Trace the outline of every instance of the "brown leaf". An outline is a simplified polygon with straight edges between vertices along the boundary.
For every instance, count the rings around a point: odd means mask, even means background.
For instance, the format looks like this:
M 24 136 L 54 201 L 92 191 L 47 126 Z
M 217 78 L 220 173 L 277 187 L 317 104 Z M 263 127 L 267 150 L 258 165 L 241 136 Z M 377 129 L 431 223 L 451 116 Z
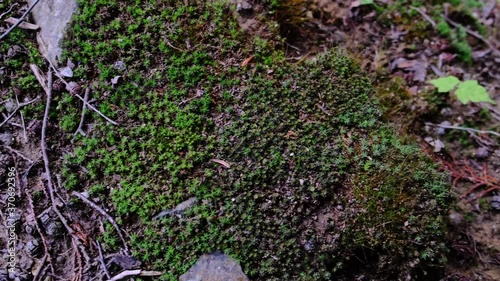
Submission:
M 298 137 L 296 133 L 290 130 L 289 130 L 285 136 L 283 137 L 293 139 L 297 139 Z
M 255 56 L 250 56 L 241 63 L 241 67 L 243 67 L 247 65 L 248 65 L 248 64 L 254 57 Z
M 209 160 L 215 163 L 217 163 L 227 168 L 230 168 L 230 164 L 227 162 L 222 160 L 216 159 L 213 159 Z
M 85 246 L 88 246 L 88 234 L 84 233 L 84 231 L 80 224 L 76 223 L 72 223 L 71 226 L 75 231 L 74 234 L 76 236 L 83 242 Z

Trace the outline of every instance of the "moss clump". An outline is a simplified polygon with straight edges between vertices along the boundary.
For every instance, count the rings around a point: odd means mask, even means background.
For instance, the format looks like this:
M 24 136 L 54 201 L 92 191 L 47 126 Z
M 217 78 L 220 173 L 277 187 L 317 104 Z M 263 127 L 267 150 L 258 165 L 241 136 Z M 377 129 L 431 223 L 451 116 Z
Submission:
M 350 278 L 355 261 L 362 260 L 365 266 L 355 271 L 381 279 L 390 279 L 399 274 L 417 277 L 442 262 L 444 232 L 440 215 L 444 213 L 447 194 L 443 178 L 411 142 L 400 140 L 389 126 L 383 123 L 371 84 L 359 67 L 341 51 L 334 50 L 310 62 L 293 65 L 286 62 L 281 51 L 270 48 L 267 41 L 242 34 L 229 8 L 220 2 L 198 2 L 185 6 L 183 1 L 142 1 L 131 4 L 126 1 L 88 1 L 81 1 L 80 14 L 75 19 L 66 54 L 78 65 L 80 78 L 96 80 L 96 97 L 106 96 L 99 101 L 101 110 L 122 123 L 114 128 L 98 120 L 88 137 L 80 140 L 73 156 L 68 156 L 65 174 L 68 181 L 85 183 L 96 196 L 106 199 L 129 232 L 135 256 L 157 269 L 165 270 L 164 280 L 175 280 L 204 252 L 222 251 L 240 260 L 245 271 L 253 280 L 330 280 L 334 278 Z M 194 195 L 199 202 L 182 217 L 170 217 L 156 223 L 150 219 L 159 211 L 170 208 Z M 112 67 L 119 60 L 128 66 L 123 73 Z M 113 87 L 108 81 L 116 74 L 124 79 Z M 225 168 L 209 159 L 225 160 L 232 168 Z M 107 248 L 117 246 L 111 236 L 106 233 Z M 239 63 L 254 55 L 249 65 L 241 67 Z M 84 164 L 88 173 L 73 169 Z M 371 252 L 369 259 L 359 254 Z

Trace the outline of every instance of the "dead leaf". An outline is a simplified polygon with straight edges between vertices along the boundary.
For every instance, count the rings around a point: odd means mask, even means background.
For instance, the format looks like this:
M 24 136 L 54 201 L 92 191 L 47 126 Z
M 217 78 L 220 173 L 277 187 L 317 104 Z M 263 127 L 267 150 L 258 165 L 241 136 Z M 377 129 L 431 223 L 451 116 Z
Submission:
M 289 130 L 285 136 L 283 137 L 293 139 L 297 139 L 298 137 L 296 133 L 290 130 Z
M 250 56 L 241 63 L 241 67 L 243 67 L 247 65 L 248 65 L 248 64 L 254 57 L 255 56 Z
M 73 72 L 71 68 L 67 66 L 65 67 L 59 68 L 58 70 L 61 75 L 65 77 L 73 77 Z
M 115 76 L 111 81 L 112 85 L 114 85 L 118 83 L 120 78 L 122 77 L 119 75 L 117 76 Z
M 413 60 L 399 59 L 397 62 L 396 67 L 401 69 L 405 69 L 409 68 L 414 67 L 417 62 L 418 61 Z
M 217 163 L 227 168 L 230 168 L 230 164 L 227 162 L 222 160 L 216 159 L 211 159 L 210 161 Z
M 76 236 L 82 241 L 85 246 L 88 246 L 88 234 L 84 233 L 84 231 L 80 224 L 76 223 L 72 223 L 71 226 L 75 231 L 74 234 Z

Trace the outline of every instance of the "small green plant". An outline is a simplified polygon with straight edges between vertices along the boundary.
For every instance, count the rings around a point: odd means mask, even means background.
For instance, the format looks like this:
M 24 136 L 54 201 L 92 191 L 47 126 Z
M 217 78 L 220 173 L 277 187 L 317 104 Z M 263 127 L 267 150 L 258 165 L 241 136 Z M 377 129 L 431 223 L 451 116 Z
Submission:
M 443 93 L 449 92 L 453 90 L 458 99 L 464 104 L 471 102 L 477 103 L 478 102 L 487 102 L 493 104 L 497 104 L 489 96 L 485 88 L 479 84 L 477 80 L 460 81 L 457 77 L 453 76 L 448 76 L 428 81 L 437 88 L 438 92 Z

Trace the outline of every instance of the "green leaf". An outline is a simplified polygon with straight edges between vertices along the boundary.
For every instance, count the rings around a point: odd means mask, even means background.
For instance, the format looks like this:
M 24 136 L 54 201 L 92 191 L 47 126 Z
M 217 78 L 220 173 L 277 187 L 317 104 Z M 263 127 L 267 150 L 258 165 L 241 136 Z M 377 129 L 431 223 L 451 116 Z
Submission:
M 374 2 L 374 0 L 361 0 L 360 3 L 360 5 L 366 5 L 373 4 Z
M 461 83 L 455 93 L 457 97 L 463 104 L 467 104 L 469 102 L 488 102 L 492 104 L 497 104 L 489 96 L 486 90 L 483 86 L 479 85 L 477 80 L 469 80 Z
M 451 91 L 460 81 L 457 77 L 453 76 L 448 76 L 429 81 L 431 84 L 438 88 L 438 92 L 443 93 Z

